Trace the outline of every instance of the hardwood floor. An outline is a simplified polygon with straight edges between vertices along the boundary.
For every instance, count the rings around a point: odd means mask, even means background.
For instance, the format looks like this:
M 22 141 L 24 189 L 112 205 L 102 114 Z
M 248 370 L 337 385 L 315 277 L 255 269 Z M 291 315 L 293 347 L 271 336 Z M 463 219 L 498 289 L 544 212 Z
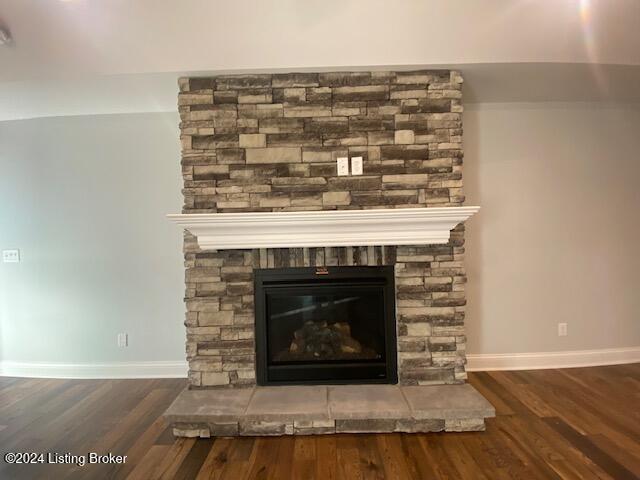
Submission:
M 58 478 L 201 479 L 369 479 L 555 479 L 640 479 L 640 364 L 619 366 L 537 371 L 470 373 L 470 382 L 495 405 L 498 417 L 487 420 L 487 431 L 483 433 L 352 435 L 346 434 L 310 437 L 289 437 L 194 440 L 173 438 L 160 416 L 185 384 L 185 380 L 57 380 L 0 378 L 0 452 L 68 453 L 79 455 L 88 453 L 127 455 L 126 463 L 119 465 L 78 465 L 49 464 L 9 465 L 0 459 L 0 479 Z

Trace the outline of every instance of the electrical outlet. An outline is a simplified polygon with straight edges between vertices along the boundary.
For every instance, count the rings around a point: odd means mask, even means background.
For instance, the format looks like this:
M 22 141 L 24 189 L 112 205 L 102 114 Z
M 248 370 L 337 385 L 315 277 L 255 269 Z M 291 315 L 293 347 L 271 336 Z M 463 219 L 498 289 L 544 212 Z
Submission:
M 2 253 L 2 261 L 5 263 L 16 263 L 20 262 L 20 253 L 18 249 L 13 249 L 11 250 L 3 250 Z
M 567 336 L 568 334 L 567 327 L 568 329 L 568 324 L 566 323 L 558 323 L 558 336 Z
M 337 158 L 337 172 L 338 176 L 348 176 L 349 174 L 349 159 L 346 157 L 341 157 Z
M 119 333 L 117 336 L 117 343 L 118 347 L 123 348 L 128 346 L 128 334 L 126 333 Z
M 359 156 L 357 157 L 352 157 L 351 160 L 351 171 L 352 175 L 362 175 L 363 173 L 363 157 Z

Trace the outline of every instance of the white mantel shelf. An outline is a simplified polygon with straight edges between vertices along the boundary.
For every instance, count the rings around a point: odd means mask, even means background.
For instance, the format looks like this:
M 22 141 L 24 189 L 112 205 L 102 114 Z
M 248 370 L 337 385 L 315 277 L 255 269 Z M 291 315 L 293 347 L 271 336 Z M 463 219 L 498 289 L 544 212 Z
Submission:
M 363 210 L 326 210 L 310 212 L 206 213 L 177 214 L 167 215 L 168 219 L 197 236 L 201 250 L 221 250 L 255 248 L 342 247 L 354 246 L 443 244 L 448 242 L 451 229 L 478 211 L 481 207 L 435 207 L 431 208 L 406 208 Z
M 280 212 L 190 214 L 169 214 L 168 218 L 196 236 L 201 250 L 272 248 L 406 245 L 435 244 L 446 244 L 450 237 L 450 230 L 479 211 L 479 206 L 409 208 L 389 209 Z

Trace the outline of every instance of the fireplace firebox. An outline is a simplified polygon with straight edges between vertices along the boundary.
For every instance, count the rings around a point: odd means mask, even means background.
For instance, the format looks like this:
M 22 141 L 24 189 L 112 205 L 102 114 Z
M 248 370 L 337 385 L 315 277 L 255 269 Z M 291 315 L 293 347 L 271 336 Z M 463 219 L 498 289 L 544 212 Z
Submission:
M 262 269 L 255 270 L 256 355 L 257 381 L 260 385 L 297 384 L 397 383 L 395 298 L 394 271 L 392 266 L 374 267 L 337 267 Z

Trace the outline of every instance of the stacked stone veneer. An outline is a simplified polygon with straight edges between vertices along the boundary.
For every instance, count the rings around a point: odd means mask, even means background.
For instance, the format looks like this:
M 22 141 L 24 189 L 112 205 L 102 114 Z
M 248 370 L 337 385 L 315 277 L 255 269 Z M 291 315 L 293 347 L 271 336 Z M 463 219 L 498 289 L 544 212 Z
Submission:
M 304 73 L 180 78 L 179 110 L 181 115 L 182 167 L 184 182 L 184 213 L 236 212 L 461 206 L 462 202 L 461 79 L 454 71 Z M 185 234 L 187 352 L 191 387 L 247 386 L 255 384 L 253 269 L 258 268 L 347 265 L 396 265 L 399 381 L 403 384 L 453 383 L 465 381 L 465 347 L 464 324 L 464 226 L 456 227 L 448 244 L 389 247 L 364 247 L 201 251 L 193 235 Z M 364 157 L 363 176 L 336 176 L 336 157 Z

